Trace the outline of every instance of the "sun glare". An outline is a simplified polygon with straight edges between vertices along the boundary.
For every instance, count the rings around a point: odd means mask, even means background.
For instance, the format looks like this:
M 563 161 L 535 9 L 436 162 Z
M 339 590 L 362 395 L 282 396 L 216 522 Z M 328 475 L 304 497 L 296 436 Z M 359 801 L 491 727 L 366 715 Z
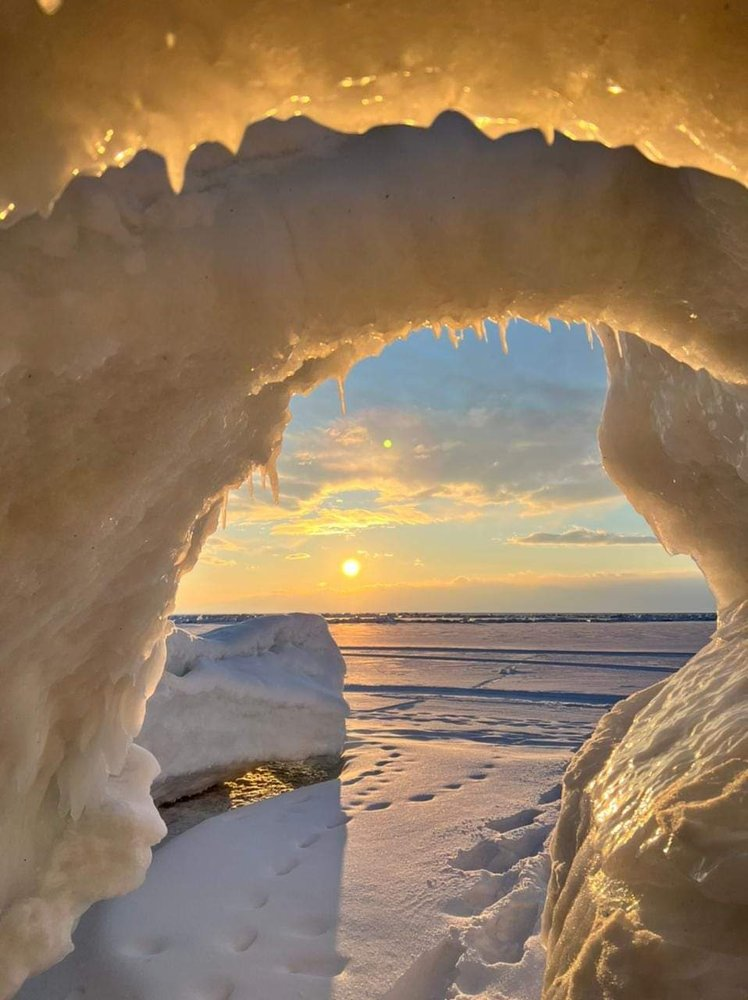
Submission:
M 352 578 L 357 576 L 361 569 L 361 565 L 360 561 L 354 558 L 349 558 L 342 563 L 341 570 L 345 576 Z

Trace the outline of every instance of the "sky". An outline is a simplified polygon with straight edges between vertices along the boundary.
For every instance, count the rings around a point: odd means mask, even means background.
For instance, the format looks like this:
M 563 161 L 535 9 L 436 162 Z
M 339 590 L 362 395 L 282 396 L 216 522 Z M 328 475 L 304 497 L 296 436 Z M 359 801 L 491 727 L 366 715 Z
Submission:
M 417 331 L 352 369 L 345 386 L 346 416 L 342 416 L 338 385 L 328 381 L 308 396 L 295 398 L 279 464 L 281 495 L 279 503 L 256 481 L 253 498 L 246 486 L 231 494 L 226 527 L 210 538 L 195 569 L 181 581 L 177 604 L 178 612 L 393 611 L 712 611 L 714 601 L 690 558 L 669 556 L 601 468 L 596 432 L 605 395 L 606 375 L 601 345 L 590 348 L 584 328 L 551 323 L 551 332 L 516 319 L 508 329 L 509 355 L 502 354 L 496 327 L 489 323 L 487 342 L 466 331 L 457 349 L 428 330 Z

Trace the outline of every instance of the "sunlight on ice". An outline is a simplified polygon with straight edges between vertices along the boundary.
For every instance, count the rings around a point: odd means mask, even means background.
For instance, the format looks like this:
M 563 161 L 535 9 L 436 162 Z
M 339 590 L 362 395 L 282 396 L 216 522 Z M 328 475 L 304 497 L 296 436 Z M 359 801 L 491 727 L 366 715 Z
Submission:
M 742 823 L 736 759 L 725 757 L 743 730 L 735 714 L 746 649 L 746 410 L 745 191 L 744 121 L 745 46 L 731 5 L 688 5 L 683 21 L 671 19 L 672 6 L 632 2 L 625 33 L 616 5 L 467 4 L 456 21 L 399 5 L 328 5 L 329 17 L 288 18 L 289 4 L 264 6 L 266 52 L 253 47 L 255 8 L 218 1 L 193 25 L 197 44 L 170 46 L 156 5 L 143 5 L 144 28 L 154 24 L 154 49 L 120 31 L 116 4 L 105 4 L 94 21 L 80 2 L 47 19 L 13 0 L 13 57 L 3 64 L 7 141 L 0 152 L 2 232 L 4 390 L 12 420 L 2 450 L 3 481 L 10 484 L 5 637 L 15 651 L 4 677 L 9 714 L 2 814 L 8 851 L 0 889 L 4 992 L 69 948 L 69 931 L 90 901 L 134 888 L 163 829 L 147 796 L 156 763 L 131 742 L 142 724 L 147 694 L 163 668 L 165 633 L 177 583 L 218 523 L 226 486 L 242 482 L 253 462 L 263 467 L 277 496 L 275 464 L 291 397 L 372 352 L 371 324 L 393 337 L 413 314 L 450 316 L 449 339 L 466 316 L 540 314 L 598 323 L 612 382 L 600 437 L 607 469 L 670 549 L 694 556 L 716 593 L 721 617 L 716 641 L 659 691 L 612 714 L 571 771 L 559 838 L 548 937 L 558 996 L 575 996 L 564 955 L 589 964 L 616 949 L 625 973 L 677 977 L 705 997 L 725 997 L 746 980 L 744 947 L 726 936 L 742 904 L 737 870 Z M 206 139 L 236 150 L 245 125 L 286 104 L 292 93 L 298 129 L 286 145 L 275 124 L 179 197 L 188 152 Z M 607 919 L 611 866 L 648 892 L 650 904 L 621 922 Z M 640 942 L 656 936 L 676 950 L 697 935 L 703 950 L 688 968 L 647 967 Z M 308 102 L 324 124 L 351 134 L 402 119 L 431 128 L 342 137 L 301 116 Z M 487 134 L 517 133 L 496 149 L 463 120 L 436 117 L 456 99 Z M 103 172 L 119 156 L 112 135 L 128 150 L 142 134 L 165 157 L 141 152 L 124 170 Z M 633 70 L 627 54 L 655 40 L 659 100 L 651 100 L 650 65 Z M 121 75 L 110 71 L 114 50 L 141 89 L 124 101 Z M 374 38 L 359 65 L 349 41 L 359 30 Z M 665 881 L 680 887 L 671 909 L 656 887 Z M 660 170 L 627 148 L 633 144 L 651 158 L 684 171 Z M 295 344 L 288 334 L 302 316 L 314 318 Z M 655 224 L 671 239 L 638 245 Z M 495 41 L 517 37 L 516 47 L 495 58 Z M 399 196 L 399 212 L 382 212 L 387 192 Z M 575 876 L 581 869 L 603 874 L 587 886 Z M 593 923 L 564 918 L 574 903 Z M 657 792 L 632 820 L 645 789 Z M 78 42 L 56 47 L 59 30 Z M 563 132 L 600 143 L 569 143 Z M 132 281 L 132 260 L 147 264 Z M 360 96 L 375 78 L 379 94 Z M 60 3 L 38 0 L 47 14 Z

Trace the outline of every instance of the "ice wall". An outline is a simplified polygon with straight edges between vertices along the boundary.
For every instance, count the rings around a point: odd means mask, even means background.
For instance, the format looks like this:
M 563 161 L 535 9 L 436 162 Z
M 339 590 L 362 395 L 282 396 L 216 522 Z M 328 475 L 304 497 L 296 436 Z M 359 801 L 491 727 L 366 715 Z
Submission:
M 746 577 L 748 564 L 748 386 L 716 380 L 704 369 L 696 370 L 633 335 L 621 334 L 617 342 L 609 331 L 601 330 L 608 365 L 609 385 L 599 436 L 601 452 L 606 471 L 651 525 L 669 552 L 690 553 L 705 574 L 723 610 L 748 596 Z
M 148 797 L 153 762 L 130 744 L 162 667 L 164 627 L 178 581 L 218 522 L 226 488 L 277 454 L 290 395 L 339 373 L 418 323 L 465 325 L 483 316 L 581 319 L 632 332 L 670 357 L 623 338 L 620 366 L 610 350 L 613 390 L 603 432 L 605 459 L 618 481 L 672 549 L 694 553 L 711 581 L 727 624 L 713 651 L 710 718 L 722 734 L 702 766 L 739 754 L 729 677 L 743 654 L 738 620 L 746 592 L 744 493 L 746 349 L 746 195 L 743 186 L 693 170 L 666 170 L 634 152 L 524 133 L 492 142 L 462 119 L 446 115 L 427 130 L 400 127 L 347 138 L 298 118 L 284 127 L 269 119 L 244 135 L 235 158 L 221 145 L 199 146 L 189 158 L 183 193 L 175 196 L 160 157 L 143 151 L 124 169 L 73 181 L 49 218 L 31 217 L 0 234 L 2 437 L 0 448 L 5 595 L 0 607 L 3 687 L 0 771 L 0 997 L 65 952 L 73 920 L 92 900 L 136 884 L 162 828 Z M 168 153 L 171 175 L 179 179 L 188 147 L 211 136 L 236 147 L 248 119 L 302 111 L 349 130 L 401 119 L 427 121 L 444 106 L 461 107 L 491 135 L 533 124 L 564 129 L 571 137 L 635 143 L 650 158 L 746 179 L 743 115 L 745 29 L 738 5 L 718 3 L 610 3 L 468 4 L 308 3 L 104 3 L 67 0 L 51 18 L 29 0 L 14 0 L 5 6 L 0 56 L 5 140 L 0 151 L 0 212 L 11 222 L 59 192 L 72 172 L 125 163 L 145 143 Z M 593 958 L 575 982 L 562 955 L 593 955 L 585 941 L 611 955 L 620 924 L 564 920 L 565 906 L 588 891 L 564 873 L 578 841 L 604 881 L 609 824 L 584 833 L 589 810 L 602 810 L 604 788 L 588 774 L 584 792 L 564 806 L 564 827 L 578 832 L 557 846 L 564 906 L 549 909 L 551 960 L 570 996 L 598 996 Z M 678 682 L 671 702 L 653 701 L 651 723 L 632 723 L 625 746 L 657 760 L 656 732 L 680 705 L 683 719 L 660 789 L 682 803 L 693 786 L 688 733 L 704 714 L 699 685 Z M 646 905 L 635 918 L 634 946 L 616 950 L 620 974 L 609 995 L 627 997 L 626 975 L 651 941 Z M 626 874 L 648 899 L 672 871 L 656 837 L 646 855 L 654 877 Z M 608 757 L 626 778 L 629 803 L 649 795 L 646 780 L 635 781 L 623 751 Z M 630 827 L 661 830 L 657 813 L 634 814 Z M 714 764 L 716 800 L 734 779 Z M 677 981 L 676 965 L 661 962 L 665 982 Z M 602 893 L 587 912 L 609 912 Z
M 553 846 L 553 868 L 546 913 L 548 959 L 544 995 L 549 1000 L 582 1000 L 642 998 L 661 1000 L 744 1000 L 748 978 L 748 807 L 745 766 L 748 749 L 744 718 L 748 686 L 748 603 L 743 602 L 724 612 L 714 639 L 669 682 L 658 684 L 619 704 L 601 723 L 565 775 L 563 807 Z
M 548 952 L 545 995 L 550 1000 L 644 997 L 654 1000 L 743 1000 L 748 979 L 748 772 L 748 741 L 744 720 L 748 691 L 748 599 L 738 599 L 721 609 L 719 626 L 712 641 L 669 681 L 652 687 L 615 706 L 574 760 L 565 777 L 563 807 L 553 847 L 553 870 L 545 917 Z M 599 439 L 606 469 L 671 550 L 691 552 L 719 594 L 744 594 L 748 552 L 745 525 L 748 508 L 748 388 L 719 382 L 703 370 L 695 371 L 635 337 L 622 335 L 619 346 L 609 331 L 603 335 L 611 380 Z
M 122 164 L 139 148 L 153 148 L 166 156 L 176 185 L 192 145 L 215 139 L 235 151 L 247 124 L 271 115 L 286 118 L 302 113 L 341 131 L 363 131 L 380 123 L 404 121 L 426 126 L 446 107 L 461 111 L 491 136 L 533 127 L 612 145 L 635 144 L 648 158 L 673 165 L 690 165 L 745 181 L 746 20 L 740 0 L 565 0 L 501 0 L 347 0 L 134 0 L 4 0 L 0 52 L 4 78 L 4 141 L 0 149 L 0 208 L 12 202 L 19 213 L 44 206 L 65 184 L 74 170 L 98 172 L 106 163 Z

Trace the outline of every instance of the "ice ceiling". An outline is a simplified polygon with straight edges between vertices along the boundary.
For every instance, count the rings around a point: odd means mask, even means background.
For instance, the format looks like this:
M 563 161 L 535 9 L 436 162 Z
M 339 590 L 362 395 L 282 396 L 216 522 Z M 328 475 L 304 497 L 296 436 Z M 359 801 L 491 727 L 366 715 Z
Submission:
M 642 693 L 609 715 L 569 770 L 547 914 L 548 998 L 739 999 L 748 978 L 744 699 L 748 629 L 748 384 L 746 19 L 739 3 L 557 0 L 424 2 L 64 0 L 10 0 L 4 6 L 0 57 L 4 136 L 0 154 L 0 259 L 4 596 L 0 604 L 4 691 L 0 796 L 0 997 L 66 952 L 75 918 L 95 899 L 127 890 L 140 881 L 162 827 L 148 794 L 154 761 L 132 743 L 163 664 L 164 635 L 178 580 L 218 522 L 227 488 L 277 456 L 290 395 L 337 375 L 419 323 L 460 327 L 486 316 L 583 320 L 596 324 L 605 342 L 611 385 L 600 435 L 605 467 L 671 550 L 694 555 L 716 595 L 722 619 L 715 641 L 667 684 Z

